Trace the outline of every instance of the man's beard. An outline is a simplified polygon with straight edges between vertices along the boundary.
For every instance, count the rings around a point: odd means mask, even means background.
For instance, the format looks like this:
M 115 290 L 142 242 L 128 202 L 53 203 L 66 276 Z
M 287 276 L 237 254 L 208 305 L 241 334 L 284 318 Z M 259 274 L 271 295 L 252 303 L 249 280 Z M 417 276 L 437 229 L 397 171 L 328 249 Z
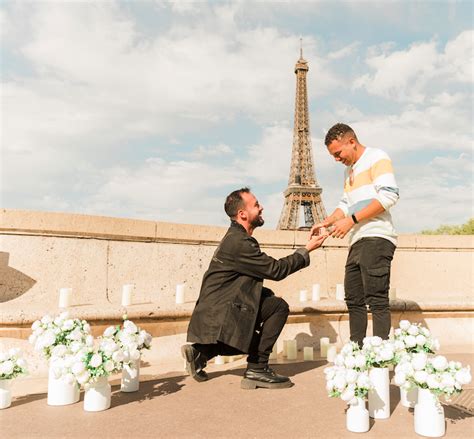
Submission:
M 251 225 L 254 229 L 256 228 L 264 225 L 264 219 L 259 215 L 250 223 Z

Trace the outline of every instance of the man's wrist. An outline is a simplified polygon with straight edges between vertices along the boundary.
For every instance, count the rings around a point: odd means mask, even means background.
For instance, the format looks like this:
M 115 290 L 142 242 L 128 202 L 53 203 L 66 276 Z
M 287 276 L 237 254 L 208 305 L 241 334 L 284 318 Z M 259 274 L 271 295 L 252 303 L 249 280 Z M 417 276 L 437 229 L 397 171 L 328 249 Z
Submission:
M 354 223 L 354 224 L 358 224 L 359 222 L 355 214 L 352 214 L 351 216 L 352 220 Z

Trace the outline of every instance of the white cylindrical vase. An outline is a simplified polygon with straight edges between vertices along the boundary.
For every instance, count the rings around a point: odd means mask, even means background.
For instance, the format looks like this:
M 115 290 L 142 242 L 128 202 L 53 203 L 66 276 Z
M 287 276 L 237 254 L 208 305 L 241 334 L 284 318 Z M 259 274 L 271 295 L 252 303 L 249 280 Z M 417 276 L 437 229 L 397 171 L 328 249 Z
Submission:
M 400 401 L 402 406 L 409 408 L 414 408 L 416 404 L 417 400 L 418 387 L 413 387 L 408 390 L 407 390 L 402 387 L 400 387 Z
M 389 372 L 388 368 L 372 368 L 369 372 L 369 378 L 373 387 L 369 392 L 368 396 L 369 408 L 369 416 L 375 419 L 386 419 L 390 417 L 390 397 L 389 376 Z
M 367 432 L 370 426 L 369 417 L 369 412 L 366 408 L 365 400 L 361 398 L 357 398 L 357 402 L 354 404 L 350 404 L 347 410 L 346 415 L 346 427 L 349 431 L 358 433 Z
M 80 398 L 80 390 L 76 382 L 71 384 L 62 378 L 56 378 L 53 371 L 53 367 L 50 365 L 49 371 L 48 382 L 48 387 L 47 404 L 53 406 L 61 406 L 66 405 L 73 404 L 78 402 Z
M 428 389 L 418 388 L 418 396 L 414 411 L 414 429 L 417 434 L 428 437 L 440 437 L 445 436 L 446 426 L 444 409 L 440 403 L 437 396 Z
M 10 407 L 12 398 L 11 393 L 11 385 L 12 381 L 13 380 L 9 379 L 2 380 L 4 379 L 0 380 L 0 409 L 4 409 Z
M 108 381 L 108 377 L 99 377 L 96 383 L 91 384 L 89 388 L 85 391 L 84 400 L 84 411 L 94 412 L 106 410 L 110 408 L 111 402 L 111 387 Z
M 139 380 L 140 368 L 140 360 L 135 360 L 129 367 L 125 367 L 122 369 L 121 390 L 123 392 L 135 392 L 139 390 L 139 386 L 140 382 Z

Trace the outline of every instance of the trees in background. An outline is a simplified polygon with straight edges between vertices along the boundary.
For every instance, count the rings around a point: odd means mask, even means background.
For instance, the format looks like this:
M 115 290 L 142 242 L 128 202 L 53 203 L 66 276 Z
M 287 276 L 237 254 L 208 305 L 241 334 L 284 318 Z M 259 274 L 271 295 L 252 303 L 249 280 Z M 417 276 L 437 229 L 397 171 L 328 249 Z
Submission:
M 422 230 L 420 234 L 431 235 L 474 235 L 474 218 L 470 218 L 466 223 L 458 226 L 442 225 L 438 228 L 434 230 Z

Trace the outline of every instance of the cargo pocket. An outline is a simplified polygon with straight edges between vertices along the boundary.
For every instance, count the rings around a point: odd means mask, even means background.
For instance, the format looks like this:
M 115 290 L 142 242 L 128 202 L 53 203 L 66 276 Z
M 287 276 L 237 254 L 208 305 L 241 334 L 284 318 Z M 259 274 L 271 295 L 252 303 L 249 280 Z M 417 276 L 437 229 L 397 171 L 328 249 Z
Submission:
M 390 280 L 390 266 L 383 266 L 381 267 L 371 268 L 367 268 L 367 273 L 366 286 L 365 290 L 367 295 L 377 295 L 386 292 L 388 293 L 389 286 Z

